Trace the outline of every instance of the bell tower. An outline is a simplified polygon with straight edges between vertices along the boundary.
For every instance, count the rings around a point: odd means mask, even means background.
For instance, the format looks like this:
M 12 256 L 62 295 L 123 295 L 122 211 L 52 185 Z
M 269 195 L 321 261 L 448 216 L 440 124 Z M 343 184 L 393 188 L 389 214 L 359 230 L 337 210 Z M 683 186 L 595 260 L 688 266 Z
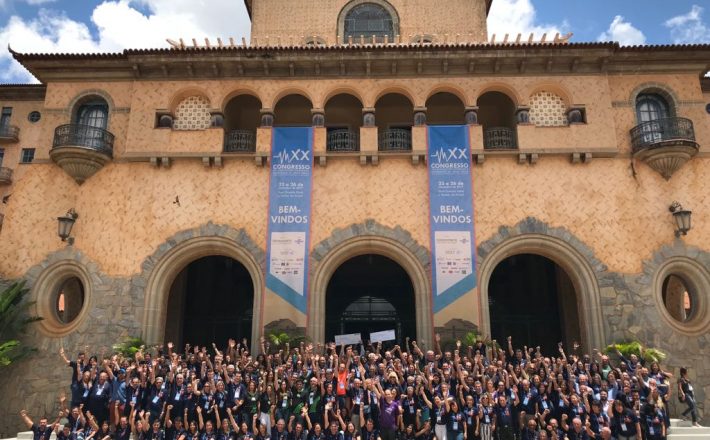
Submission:
M 487 41 L 487 15 L 493 0 L 447 0 L 445 9 L 439 3 L 428 0 L 324 0 L 316 2 L 309 0 L 244 0 L 252 22 L 251 44 L 259 46 L 284 45 L 312 45 L 408 43 L 479 43 Z

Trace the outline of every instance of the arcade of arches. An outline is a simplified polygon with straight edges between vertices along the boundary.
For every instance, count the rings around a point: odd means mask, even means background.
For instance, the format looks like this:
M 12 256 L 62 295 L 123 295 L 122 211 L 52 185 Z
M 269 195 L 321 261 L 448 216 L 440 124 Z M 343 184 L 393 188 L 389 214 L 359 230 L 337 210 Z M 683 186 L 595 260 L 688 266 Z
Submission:
M 582 339 L 575 289 L 565 270 L 548 258 L 532 254 L 520 254 L 506 258 L 495 267 L 489 282 L 489 306 L 491 325 L 491 337 L 502 343 L 511 335 L 518 345 L 541 345 L 546 353 L 554 350 L 558 342 L 564 342 L 567 347 Z M 251 340 L 254 293 L 253 282 L 246 267 L 230 257 L 208 256 L 192 261 L 177 275 L 170 288 L 165 333 L 165 341 L 203 345 L 230 338 Z M 364 340 L 368 340 L 371 332 L 395 329 L 398 344 L 407 336 L 416 340 L 416 317 L 414 287 L 405 269 L 390 258 L 375 254 L 355 256 L 340 265 L 329 280 L 325 296 L 325 340 L 332 341 L 337 334 L 361 333 Z

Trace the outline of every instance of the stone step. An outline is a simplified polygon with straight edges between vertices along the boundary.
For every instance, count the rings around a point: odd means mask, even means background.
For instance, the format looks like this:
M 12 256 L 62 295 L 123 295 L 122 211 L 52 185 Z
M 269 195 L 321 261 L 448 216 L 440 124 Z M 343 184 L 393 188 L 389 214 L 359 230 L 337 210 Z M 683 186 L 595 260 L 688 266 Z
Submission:
M 667 436 L 667 440 L 707 440 L 710 438 L 710 434 L 704 433 L 698 434 L 670 434 Z
M 684 421 L 680 419 L 671 418 L 670 421 L 671 428 L 678 427 L 692 427 L 692 422 L 688 420 Z
M 669 434 L 677 435 L 680 434 L 703 434 L 709 436 L 706 438 L 710 439 L 710 427 L 673 427 L 669 429 Z

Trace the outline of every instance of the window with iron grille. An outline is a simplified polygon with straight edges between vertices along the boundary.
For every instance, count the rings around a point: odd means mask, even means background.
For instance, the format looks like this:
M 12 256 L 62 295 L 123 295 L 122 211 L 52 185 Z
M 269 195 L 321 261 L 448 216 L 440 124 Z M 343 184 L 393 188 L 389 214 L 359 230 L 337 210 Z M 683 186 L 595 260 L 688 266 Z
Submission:
M 393 17 L 384 7 L 374 3 L 364 3 L 351 9 L 346 15 L 344 25 L 344 42 L 348 43 L 350 36 L 355 43 L 359 42 L 361 37 L 364 37 L 367 43 L 371 43 L 374 35 L 378 43 L 383 43 L 386 35 L 389 42 L 394 42 L 395 28 Z

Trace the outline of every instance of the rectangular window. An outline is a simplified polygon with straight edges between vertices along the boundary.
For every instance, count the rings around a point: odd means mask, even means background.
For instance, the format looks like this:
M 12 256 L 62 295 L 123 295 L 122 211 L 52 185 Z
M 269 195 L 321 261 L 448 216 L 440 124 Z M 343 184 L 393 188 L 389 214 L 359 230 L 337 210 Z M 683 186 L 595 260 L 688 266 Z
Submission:
M 3 148 L 0 148 L 0 167 L 2 166 L 4 158 L 4 152 L 5 152 Z
M 35 152 L 35 148 L 23 148 L 22 151 L 21 163 L 25 164 L 32 163 L 34 159 Z
M 3 107 L 1 112 L 0 115 L 0 127 L 3 127 L 9 125 L 11 114 L 12 116 L 12 108 L 10 107 Z

